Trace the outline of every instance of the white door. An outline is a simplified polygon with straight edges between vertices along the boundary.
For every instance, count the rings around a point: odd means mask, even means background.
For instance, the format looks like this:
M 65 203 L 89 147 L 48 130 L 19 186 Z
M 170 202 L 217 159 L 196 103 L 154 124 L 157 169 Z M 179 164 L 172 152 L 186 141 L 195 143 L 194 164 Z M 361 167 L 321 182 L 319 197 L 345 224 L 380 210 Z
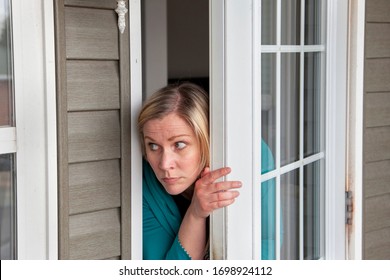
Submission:
M 243 180 L 241 195 L 233 206 L 215 213 L 212 218 L 212 259 L 343 259 L 345 244 L 344 205 L 345 173 L 345 149 L 346 75 L 347 3 L 329 0 L 308 1 L 300 0 L 248 0 L 244 1 L 211 1 L 211 97 L 212 157 L 213 167 L 230 166 L 233 171 L 228 179 Z

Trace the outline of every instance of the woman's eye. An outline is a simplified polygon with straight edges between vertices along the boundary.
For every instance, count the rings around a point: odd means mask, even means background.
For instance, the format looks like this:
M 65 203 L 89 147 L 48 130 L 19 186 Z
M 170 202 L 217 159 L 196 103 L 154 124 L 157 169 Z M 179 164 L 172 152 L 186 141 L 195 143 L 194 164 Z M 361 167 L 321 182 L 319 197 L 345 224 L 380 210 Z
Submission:
M 148 145 L 150 149 L 150 150 L 154 151 L 158 150 L 158 145 L 157 145 L 153 143 L 149 143 Z
M 182 142 L 176 142 L 175 145 L 176 148 L 180 150 L 185 148 L 187 146 L 186 143 Z

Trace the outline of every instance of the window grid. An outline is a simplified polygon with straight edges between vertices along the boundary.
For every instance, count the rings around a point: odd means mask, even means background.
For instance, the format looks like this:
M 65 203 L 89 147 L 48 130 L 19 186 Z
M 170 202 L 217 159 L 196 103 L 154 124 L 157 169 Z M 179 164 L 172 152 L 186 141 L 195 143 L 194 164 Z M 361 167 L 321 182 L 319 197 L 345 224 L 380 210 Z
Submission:
M 261 182 L 265 182 L 271 179 L 275 179 L 276 187 L 276 225 L 275 232 L 280 233 L 281 188 L 280 179 L 282 175 L 294 170 L 299 170 L 299 259 L 304 259 L 304 167 L 312 163 L 321 161 L 325 157 L 323 141 L 324 135 L 324 127 L 321 130 L 320 135 L 321 143 L 319 152 L 307 157 L 304 156 L 304 103 L 305 53 L 321 53 L 321 67 L 325 62 L 324 57 L 325 49 L 325 45 L 305 45 L 305 14 L 306 0 L 301 0 L 300 30 L 300 45 L 281 45 L 281 8 L 282 0 L 277 0 L 276 8 L 277 12 L 276 31 L 276 45 L 260 45 L 260 53 L 276 53 L 276 83 L 275 87 L 276 95 L 276 126 L 275 169 L 266 173 L 261 176 Z M 299 102 L 299 160 L 295 161 L 284 166 L 281 166 L 281 57 L 283 53 L 300 53 Z M 276 248 L 280 248 L 280 234 L 275 234 L 275 244 Z M 322 70 L 321 83 L 321 91 L 324 91 L 324 74 Z M 325 122 L 322 121 L 324 117 L 324 109 L 321 112 L 321 125 L 325 126 Z M 280 259 L 280 250 L 275 250 L 276 255 L 276 259 Z M 324 96 L 322 93 L 320 102 L 324 102 Z M 325 33 L 321 29 L 321 36 Z M 322 178 L 324 176 L 323 172 L 320 172 Z M 320 8 L 324 9 L 325 4 Z M 323 252 L 322 247 L 319 251 Z

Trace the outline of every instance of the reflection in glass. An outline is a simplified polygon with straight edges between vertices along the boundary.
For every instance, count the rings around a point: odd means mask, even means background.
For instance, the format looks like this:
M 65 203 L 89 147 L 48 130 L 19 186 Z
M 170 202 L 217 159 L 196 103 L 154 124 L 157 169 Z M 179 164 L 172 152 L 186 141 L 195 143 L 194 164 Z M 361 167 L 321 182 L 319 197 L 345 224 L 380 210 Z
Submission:
M 300 30 L 301 0 L 281 0 L 281 45 L 300 45 Z
M 276 201 L 276 192 L 275 179 L 271 179 L 266 181 L 261 184 L 261 230 L 262 250 L 261 259 L 266 260 L 271 260 L 275 259 L 275 227 L 276 219 L 275 221 Z M 272 153 L 267 144 L 262 140 L 261 147 L 261 175 L 275 168 L 274 163 L 274 158 Z
M 299 131 L 300 101 L 299 97 L 300 87 L 300 53 L 283 53 L 281 57 L 281 148 L 281 166 L 285 165 L 298 160 L 299 158 Z
M 305 45 L 317 45 L 324 44 L 322 37 L 322 31 L 321 33 L 323 17 L 322 13 L 326 4 L 324 0 L 312 0 L 306 1 L 305 10 Z
M 275 242 L 276 238 L 275 234 L 276 216 L 275 214 L 276 210 L 275 204 L 276 200 L 275 187 L 275 179 L 265 181 L 261 185 L 261 234 L 262 248 L 261 259 L 266 260 L 274 260 L 276 256 L 275 253 Z
M 277 2 L 273 0 L 262 0 L 261 5 L 261 44 L 264 45 L 276 45 L 276 26 L 277 13 L 276 6 Z
M 298 170 L 294 170 L 281 176 L 281 211 L 283 219 L 283 245 L 281 249 L 281 259 L 292 260 L 299 259 L 299 191 L 299 174 Z
M 261 116 L 262 138 L 267 144 L 270 149 L 272 154 L 275 155 L 276 153 L 276 54 L 272 53 L 263 53 L 261 56 L 262 61 L 261 62 L 261 76 L 261 98 L 262 114 Z M 275 169 L 273 167 L 267 171 Z
M 11 126 L 13 123 L 12 110 L 13 106 L 12 81 L 12 49 L 11 30 L 10 7 L 10 0 L 0 0 L 0 126 Z
M 324 203 L 323 199 L 324 197 L 322 169 L 322 161 L 318 161 L 304 167 L 304 259 L 318 259 L 323 257 L 324 239 L 325 241 L 324 234 Z
M 15 239 L 16 233 L 15 229 L 16 225 L 16 218 L 15 211 L 16 207 L 15 202 L 14 171 L 14 156 L 9 154 L 0 155 L 0 239 L 1 243 L 0 250 L 0 259 L 3 260 L 12 259 L 16 259 L 16 243 Z
M 321 53 L 305 53 L 304 98 L 304 156 L 306 157 L 312 155 L 321 151 L 321 132 L 324 127 L 322 115 L 323 115 L 323 107 L 324 101 L 322 95 L 323 92 L 321 82 L 321 72 L 322 68 L 321 61 Z

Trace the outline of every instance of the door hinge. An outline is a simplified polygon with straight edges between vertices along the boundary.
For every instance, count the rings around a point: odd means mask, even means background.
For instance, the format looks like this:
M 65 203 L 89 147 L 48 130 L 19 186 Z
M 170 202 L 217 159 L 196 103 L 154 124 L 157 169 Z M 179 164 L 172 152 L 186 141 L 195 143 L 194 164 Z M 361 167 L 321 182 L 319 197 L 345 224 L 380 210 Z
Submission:
M 345 221 L 347 225 L 352 225 L 353 207 L 353 196 L 352 191 L 346 191 L 345 194 L 345 209 L 346 211 L 345 215 L 346 221 Z

